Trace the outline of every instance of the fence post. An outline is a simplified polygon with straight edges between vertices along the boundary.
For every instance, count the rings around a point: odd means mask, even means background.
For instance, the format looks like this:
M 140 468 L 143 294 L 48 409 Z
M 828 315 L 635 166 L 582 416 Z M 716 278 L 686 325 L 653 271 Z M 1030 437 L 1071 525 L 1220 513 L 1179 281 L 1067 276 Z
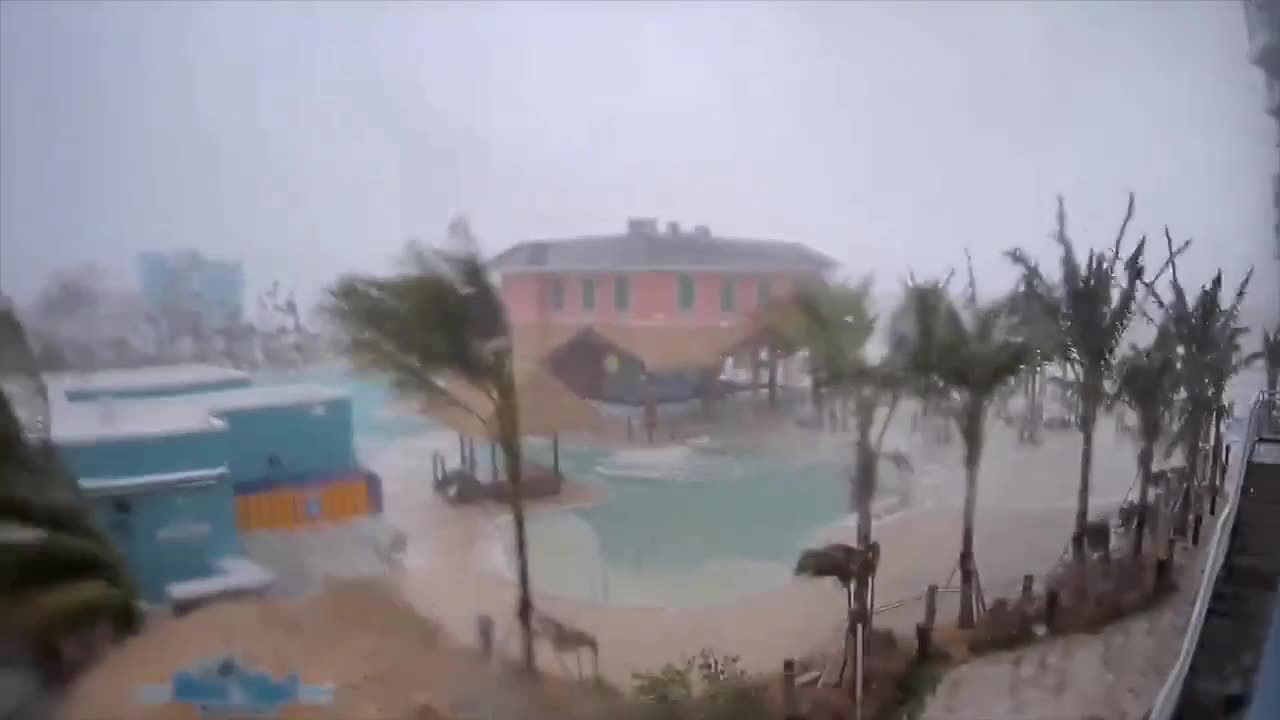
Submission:
M 934 626 L 936 619 L 938 586 L 935 584 L 929 584 L 926 593 L 925 616 L 924 623 L 931 628 Z
M 1025 606 L 1031 603 L 1034 590 L 1034 575 L 1030 574 L 1025 574 L 1022 580 L 1020 598 L 1021 603 Z
M 783 681 L 782 694 L 783 720 L 803 720 L 803 716 L 799 714 L 796 691 L 796 671 L 794 659 L 788 658 L 783 661 Z
M 1201 514 L 1197 513 L 1194 517 L 1193 521 L 1191 542 L 1193 547 L 1198 547 L 1199 545 L 1203 518 Z
M 486 614 L 480 614 L 477 618 L 477 630 L 479 645 L 483 657 L 486 662 L 492 660 L 493 650 L 494 625 L 492 617 Z
M 1046 592 L 1045 615 L 1044 619 L 1046 628 L 1052 633 L 1054 630 L 1056 623 L 1060 599 L 1059 592 L 1055 589 L 1051 589 Z

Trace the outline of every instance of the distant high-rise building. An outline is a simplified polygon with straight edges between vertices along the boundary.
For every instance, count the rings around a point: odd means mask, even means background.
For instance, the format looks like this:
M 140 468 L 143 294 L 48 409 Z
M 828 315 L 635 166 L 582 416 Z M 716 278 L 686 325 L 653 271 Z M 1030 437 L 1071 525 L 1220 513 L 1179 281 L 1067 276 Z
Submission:
M 148 252 L 139 255 L 139 270 L 141 293 L 146 304 L 161 317 L 180 315 L 188 318 L 195 317 L 209 330 L 242 323 L 244 314 L 243 305 L 245 290 L 244 271 L 241 262 L 207 259 L 195 250 L 170 253 Z

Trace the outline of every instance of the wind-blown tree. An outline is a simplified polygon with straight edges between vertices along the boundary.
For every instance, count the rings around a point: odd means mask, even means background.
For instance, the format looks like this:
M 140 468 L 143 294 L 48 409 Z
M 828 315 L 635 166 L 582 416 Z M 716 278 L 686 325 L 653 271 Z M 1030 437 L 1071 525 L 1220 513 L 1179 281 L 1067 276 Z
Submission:
M 447 377 L 461 378 L 484 393 L 493 406 L 497 425 L 496 436 L 504 458 L 513 520 L 518 577 L 518 619 L 522 634 L 524 666 L 534 672 L 532 621 L 533 609 L 530 587 L 527 543 L 521 491 L 522 468 L 512 341 L 508 321 L 498 293 L 478 257 L 477 245 L 465 220 L 459 218 L 449 225 L 450 235 L 459 252 L 437 255 L 411 244 L 407 269 L 389 277 L 345 276 L 330 291 L 325 311 L 345 339 L 345 353 L 355 366 L 387 374 L 398 393 L 425 403 L 452 403 L 487 423 L 481 409 L 470 407 L 449 393 Z
M 1140 447 L 1137 458 L 1140 479 L 1138 505 L 1134 531 L 1133 557 L 1142 556 L 1148 513 L 1149 498 L 1155 451 L 1171 422 L 1176 408 L 1180 385 L 1177 341 L 1171 326 L 1166 323 L 1158 327 L 1156 336 L 1150 344 L 1144 347 L 1135 347 L 1117 363 L 1115 391 L 1111 401 L 1123 403 L 1137 415 L 1137 434 Z
M 1121 268 L 1122 248 L 1126 231 L 1134 213 L 1134 197 L 1130 193 L 1125 215 L 1110 252 L 1089 251 L 1082 263 L 1068 234 L 1064 201 L 1059 195 L 1054 238 L 1060 250 L 1061 277 L 1055 282 L 1048 280 L 1024 250 L 1016 248 L 1005 254 L 1022 271 L 1027 297 L 1038 305 L 1042 314 L 1058 328 L 1067 362 L 1078 390 L 1080 404 L 1077 425 L 1082 440 L 1080 470 L 1072 547 L 1075 559 L 1082 563 L 1085 557 L 1083 538 L 1088 519 L 1094 437 L 1098 412 L 1105 400 L 1107 380 L 1111 377 L 1116 355 L 1134 312 L 1137 290 L 1143 278 L 1145 237 L 1125 257 Z
M 853 286 L 824 284 L 804 287 L 789 302 L 791 322 L 786 326 L 799 335 L 797 342 L 807 345 L 823 375 L 815 380 L 823 390 L 837 393 L 842 402 L 851 400 L 855 416 L 854 467 L 850 485 L 850 501 L 857 518 L 857 548 L 850 553 L 834 552 L 831 545 L 819 551 L 806 551 L 797 567 L 797 573 L 835 578 L 845 586 L 850 612 L 856 605 L 860 616 L 869 619 L 872 611 L 870 586 L 874 563 L 866 562 L 872 552 L 872 502 L 878 489 L 879 464 L 886 460 L 901 469 L 910 467 L 908 459 L 899 452 L 886 452 L 883 447 L 886 435 L 899 401 L 901 369 L 891 358 L 872 363 L 866 356 L 866 346 L 875 329 L 876 321 L 869 308 L 870 282 L 869 278 Z M 848 658 L 850 621 L 845 640 L 845 655 L 841 668 L 841 676 Z M 854 565 L 838 571 L 831 569 L 843 559 Z M 810 556 L 816 552 L 826 553 L 819 556 Z
M 1275 393 L 1280 382 L 1280 325 L 1274 332 L 1262 331 L 1262 354 L 1265 366 L 1266 380 L 1266 388 L 1269 393 Z
M 1202 480 L 1200 465 L 1205 456 L 1201 451 L 1221 404 L 1226 385 L 1232 376 L 1257 356 L 1242 357 L 1241 340 L 1246 330 L 1236 323 L 1253 274 L 1251 269 L 1237 288 L 1233 299 L 1227 303 L 1222 296 L 1223 280 L 1221 270 L 1191 298 L 1183 285 L 1174 260 L 1171 264 L 1170 298 L 1166 299 L 1152 286 L 1152 297 L 1163 312 L 1180 350 L 1180 384 L 1184 399 L 1170 445 L 1170 451 L 1180 447 L 1187 468 L 1188 490 L 1198 489 Z M 1172 239 L 1166 229 L 1166 242 L 1172 250 Z M 1184 514 L 1191 509 L 1184 505 Z
M 6 393 L 0 391 L 0 608 L 0 642 L 13 642 L 30 652 L 46 682 L 58 683 L 69 679 L 103 649 L 101 641 L 136 630 L 141 621 L 134 587 L 124 569 L 124 564 L 105 535 L 92 521 L 80 495 L 77 479 L 60 463 L 55 450 L 41 432 L 24 428 Z M 0 340 L 6 351 L 0 354 L 0 377 L 28 371 L 33 360 L 20 326 L 7 309 L 0 309 Z
M 908 346 L 908 367 L 920 376 L 933 378 L 958 397 L 958 406 L 953 416 L 964 446 L 965 487 L 960 557 L 961 597 L 958 623 L 963 628 L 973 628 L 976 621 L 976 565 L 974 555 L 974 535 L 979 471 L 985 440 L 985 427 L 989 406 L 999 390 L 1015 380 L 1035 358 L 1030 344 L 1009 336 L 1004 308 L 1001 303 L 979 304 L 971 267 L 968 296 L 961 306 L 954 304 L 939 282 L 919 284 L 910 290 L 907 302 L 913 303 L 916 331 Z
M 1044 402 L 1047 380 L 1044 369 L 1046 365 L 1066 357 L 1065 338 L 1053 313 L 1059 305 L 1057 288 L 1049 286 L 1033 289 L 1021 280 L 1006 301 L 1006 311 L 1011 324 L 1010 333 L 1030 344 L 1035 357 L 1019 380 L 1026 407 L 1019 432 L 1019 441 L 1038 445 L 1041 441 L 1044 421 Z M 1042 302 L 1037 293 L 1043 293 L 1051 302 Z

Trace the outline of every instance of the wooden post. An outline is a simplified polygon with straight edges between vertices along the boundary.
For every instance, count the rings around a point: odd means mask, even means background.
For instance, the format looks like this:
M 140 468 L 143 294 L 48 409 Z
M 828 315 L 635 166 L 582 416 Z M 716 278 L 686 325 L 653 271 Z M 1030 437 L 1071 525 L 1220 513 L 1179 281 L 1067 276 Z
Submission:
M 855 671 L 854 695 L 855 703 L 855 720 L 862 720 L 863 694 L 866 641 L 865 628 L 865 615 L 861 615 L 858 624 L 855 629 L 857 660 Z
M 1025 606 L 1030 604 L 1032 600 L 1034 589 L 1034 575 L 1030 574 L 1025 574 L 1022 580 L 1020 598 L 1020 602 Z
M 1194 517 L 1193 521 L 1191 542 L 1193 547 L 1198 547 L 1199 545 L 1202 526 L 1203 516 L 1198 512 Z
M 467 465 L 466 440 L 462 433 L 458 433 L 459 459 L 460 467 L 465 469 Z
M 803 716 L 799 713 L 796 692 L 796 669 L 794 659 L 788 658 L 783 661 L 783 677 L 782 698 L 783 720 L 803 720 Z
M 499 473 L 496 443 L 491 442 L 489 448 L 490 452 L 491 472 L 491 480 L 496 485 L 499 480 Z
M 1153 595 L 1157 595 L 1163 592 L 1168 585 L 1169 581 L 1172 560 L 1171 557 L 1158 558 L 1155 568 L 1155 577 L 1153 585 Z
M 1045 619 L 1044 617 L 1046 628 L 1052 633 L 1056 623 L 1060 600 L 1059 594 L 1056 589 L 1051 589 L 1046 592 Z
M 553 464 L 553 472 L 558 478 L 560 474 L 559 451 L 559 444 L 558 433 L 553 433 L 551 437 L 552 444 Z
M 468 467 L 472 475 L 475 475 L 478 465 L 476 459 L 474 439 L 469 438 L 467 442 L 468 454 Z
M 938 585 L 932 584 L 927 587 L 926 595 L 925 616 L 925 624 L 932 628 L 936 622 Z
M 922 622 L 916 625 L 916 661 L 922 663 L 928 660 L 932 651 L 932 626 Z
M 477 618 L 477 630 L 479 647 L 482 655 L 486 662 L 491 660 L 493 655 L 493 650 L 494 626 L 492 617 L 486 614 L 480 614 Z

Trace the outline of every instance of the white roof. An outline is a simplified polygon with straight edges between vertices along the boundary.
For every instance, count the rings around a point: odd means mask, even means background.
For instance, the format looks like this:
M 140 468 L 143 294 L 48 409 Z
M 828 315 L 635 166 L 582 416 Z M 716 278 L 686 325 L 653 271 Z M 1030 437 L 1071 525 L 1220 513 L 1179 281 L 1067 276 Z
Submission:
M 153 398 L 109 398 L 69 402 L 64 394 L 50 392 L 51 440 L 63 444 L 82 444 L 105 440 L 226 431 L 228 424 L 215 416 L 220 413 L 261 408 L 320 404 L 349 397 L 345 390 L 312 384 L 287 384 L 270 386 L 257 386 Z M 209 366 L 180 366 L 185 367 L 213 367 Z
M 236 381 L 247 381 L 251 379 L 248 373 L 230 368 L 204 364 L 181 364 L 125 369 L 108 370 L 80 373 L 69 372 L 48 374 L 45 378 L 46 384 L 63 392 L 119 392 L 176 389 L 191 386 Z
M 192 403 L 188 397 L 186 403 L 155 402 L 147 400 L 112 400 L 51 403 L 51 439 L 57 444 L 84 444 L 114 439 L 156 437 L 204 432 L 219 432 L 227 430 L 227 424 L 211 414 L 207 406 Z

